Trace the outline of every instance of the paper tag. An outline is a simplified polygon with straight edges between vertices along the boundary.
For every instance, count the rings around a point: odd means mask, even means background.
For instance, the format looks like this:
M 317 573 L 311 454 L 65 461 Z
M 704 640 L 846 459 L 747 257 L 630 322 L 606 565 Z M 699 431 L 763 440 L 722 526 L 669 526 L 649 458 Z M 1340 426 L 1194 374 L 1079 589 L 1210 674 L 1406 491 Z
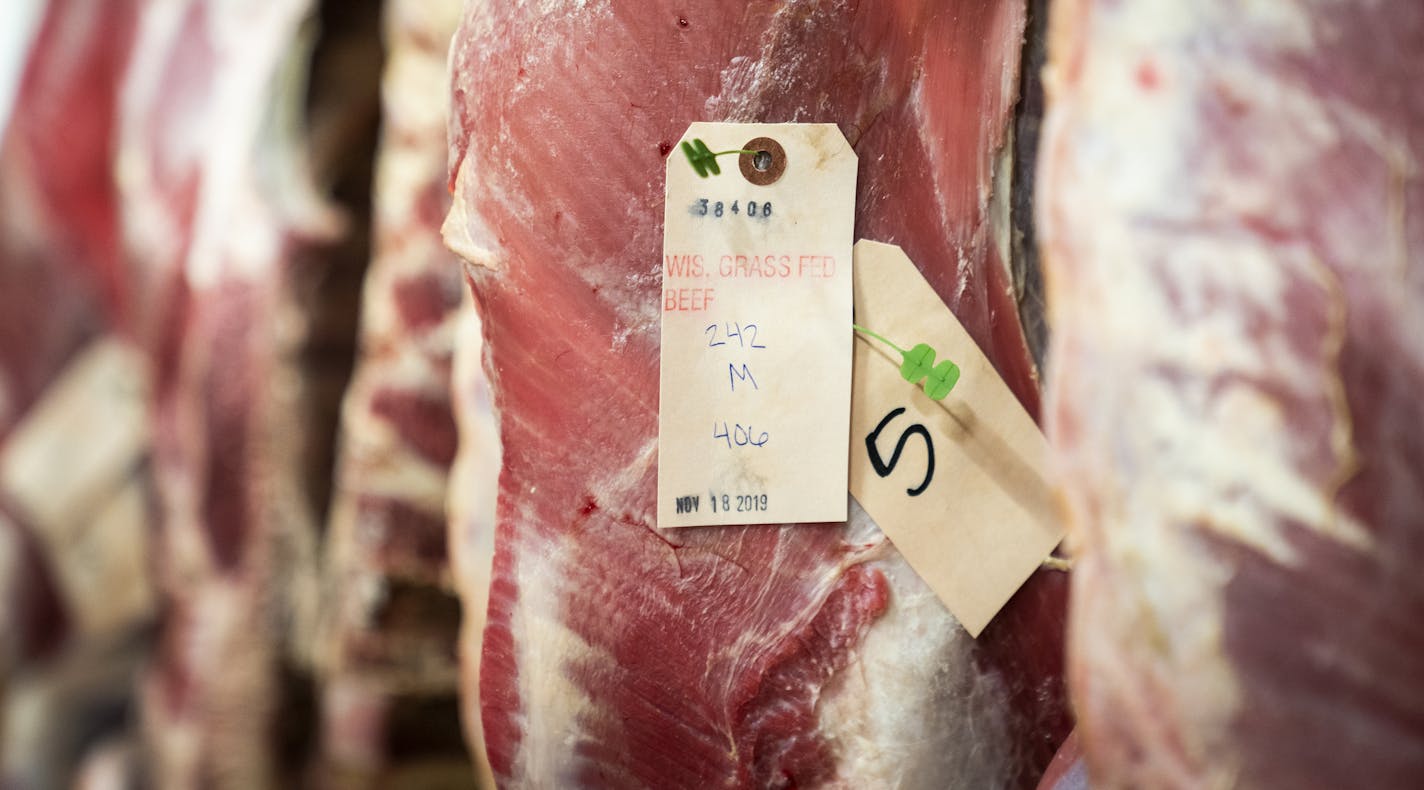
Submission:
M 52 569 L 79 632 L 87 634 L 113 633 L 152 613 L 155 597 L 146 562 L 150 517 L 147 487 L 139 468 L 149 450 L 146 359 L 128 343 L 108 337 L 95 341 L 69 364 L 11 433 L 0 451 L 0 495 L 15 503 L 54 564 Z
M 717 158 L 721 173 L 701 179 L 679 148 L 668 155 L 663 272 L 658 481 L 658 522 L 661 528 L 724 524 L 844 521 L 847 514 L 847 447 L 850 409 L 852 290 L 851 266 L 857 157 L 834 124 L 736 124 L 694 123 L 683 140 L 702 140 L 710 151 L 757 150 L 768 155 L 733 154 Z
M 1061 539 L 1064 531 L 1055 511 L 1045 473 L 1047 445 L 1042 433 L 950 310 L 899 247 L 862 240 L 855 245 L 854 286 L 856 322 L 908 349 L 922 341 L 959 366 L 962 374 L 954 390 L 942 401 L 933 400 L 900 376 L 901 357 L 894 349 L 858 333 L 855 340 L 850 481 L 850 492 L 971 635 L 976 636 Z
M 68 366 L 7 438 L 0 460 L 0 490 L 17 502 L 48 543 L 60 550 L 72 543 L 89 518 L 121 488 L 149 447 L 145 362 L 141 352 L 121 341 L 107 338 L 93 342 Z

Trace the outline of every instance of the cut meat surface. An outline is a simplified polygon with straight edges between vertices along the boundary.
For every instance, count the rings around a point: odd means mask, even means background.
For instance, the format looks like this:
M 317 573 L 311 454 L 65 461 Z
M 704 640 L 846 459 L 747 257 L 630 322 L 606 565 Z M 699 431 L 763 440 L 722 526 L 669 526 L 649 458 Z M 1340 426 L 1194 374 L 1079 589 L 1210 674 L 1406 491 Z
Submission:
M 659 260 L 664 159 L 692 120 L 837 122 L 861 158 L 856 235 L 901 245 L 981 345 L 1031 414 L 1038 408 L 1036 385 L 1006 270 L 1008 210 L 997 184 L 1013 105 L 1024 12 L 1019 3 L 718 3 L 604 2 L 472 3 L 453 47 L 453 206 L 445 226 L 446 241 L 466 258 L 488 345 L 485 367 L 495 400 L 503 456 L 491 582 L 479 680 L 484 738 L 495 777 L 505 786 L 691 787 L 734 786 L 1032 787 L 1067 730 L 1057 658 L 1062 638 L 1062 579 L 1034 578 L 977 644 L 969 638 L 857 506 L 848 524 L 757 526 L 658 531 L 655 524 Z M 456 486 L 480 484 L 457 473 Z
M 1345 5 L 1324 2 L 1167 4 L 1079 0 L 1057 5 L 1051 51 L 1050 108 L 1040 160 L 1040 228 L 1046 239 L 1053 361 L 1048 425 L 1080 548 L 1073 592 L 1071 674 L 1082 742 L 1097 787 L 1412 788 L 1424 781 L 1424 577 L 1417 571 L 1424 552 L 1424 221 L 1424 5 L 1407 0 Z

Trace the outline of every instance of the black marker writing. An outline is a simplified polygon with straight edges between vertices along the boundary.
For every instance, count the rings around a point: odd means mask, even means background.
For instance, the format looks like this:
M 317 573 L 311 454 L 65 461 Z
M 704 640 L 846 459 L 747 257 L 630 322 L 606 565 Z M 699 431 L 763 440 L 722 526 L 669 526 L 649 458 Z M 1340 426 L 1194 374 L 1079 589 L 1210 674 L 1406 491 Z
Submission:
M 921 424 L 915 423 L 904 431 L 897 442 L 888 463 L 883 460 L 878 449 L 877 440 L 880 433 L 892 419 L 905 412 L 905 408 L 901 407 L 893 410 L 884 417 L 873 431 L 866 436 L 865 442 L 870 461 L 875 472 L 882 478 L 888 477 L 899 461 L 906 444 L 912 435 L 918 435 L 924 440 L 927 452 L 928 462 L 924 478 L 918 487 L 907 489 L 907 494 L 912 497 L 920 495 L 926 490 L 933 477 L 935 462 L 935 456 L 932 439 L 927 429 Z

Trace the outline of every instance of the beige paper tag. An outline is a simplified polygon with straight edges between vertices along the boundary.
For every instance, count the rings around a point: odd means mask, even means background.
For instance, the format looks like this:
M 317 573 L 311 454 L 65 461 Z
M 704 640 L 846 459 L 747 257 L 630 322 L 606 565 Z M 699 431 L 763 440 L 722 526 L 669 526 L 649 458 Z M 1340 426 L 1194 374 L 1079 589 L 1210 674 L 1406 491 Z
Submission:
M 851 493 L 971 635 L 976 636 L 1061 539 L 1064 531 L 1054 509 L 1045 474 L 1048 447 L 1042 434 L 974 341 L 899 247 L 864 240 L 855 244 L 854 287 L 856 322 L 908 349 L 922 341 L 961 367 L 961 377 L 951 394 L 936 402 L 900 376 L 901 357 L 894 349 L 858 333 L 855 341 L 850 476 Z
M 49 543 L 60 549 L 73 543 L 74 533 L 120 488 L 149 448 L 145 361 L 138 350 L 121 341 L 105 337 L 86 348 L 45 391 L 43 397 L 10 434 L 0 455 L 0 489 L 19 504 Z
M 90 635 L 114 633 L 150 615 L 155 604 L 147 560 L 147 543 L 151 517 L 141 465 L 149 450 L 146 361 L 139 350 L 122 341 L 107 337 L 94 342 L 71 362 L 11 433 L 0 453 L 0 493 L 17 504 L 42 544 L 79 632 Z
M 743 149 L 769 152 L 767 156 L 729 155 L 715 159 L 722 173 L 701 179 L 679 148 L 668 155 L 662 302 L 658 491 L 658 526 L 844 521 L 847 514 L 846 491 L 851 362 L 851 263 L 857 157 L 834 124 L 738 124 L 694 123 L 683 140 L 702 140 L 711 152 Z

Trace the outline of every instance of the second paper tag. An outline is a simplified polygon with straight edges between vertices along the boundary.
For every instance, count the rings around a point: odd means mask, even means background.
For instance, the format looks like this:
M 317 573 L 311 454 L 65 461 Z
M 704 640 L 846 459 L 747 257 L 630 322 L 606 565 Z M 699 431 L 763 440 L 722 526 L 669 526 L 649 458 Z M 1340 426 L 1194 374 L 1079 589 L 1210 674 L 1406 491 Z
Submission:
M 705 152 L 741 151 L 719 157 L 704 179 L 679 148 L 668 156 L 663 272 L 658 481 L 658 526 L 838 521 L 846 519 L 850 402 L 852 291 L 851 268 L 857 157 L 834 124 L 740 124 L 694 123 L 682 139 Z
M 977 636 L 1062 538 L 1064 529 L 1055 512 L 1045 470 L 1049 448 L 1039 429 L 962 325 L 899 247 L 863 240 L 855 245 L 855 304 L 857 321 L 907 345 L 924 343 L 961 368 L 960 381 L 949 396 L 935 401 L 901 375 L 902 354 L 863 334 L 856 339 L 850 480 L 851 493 L 971 635 Z

